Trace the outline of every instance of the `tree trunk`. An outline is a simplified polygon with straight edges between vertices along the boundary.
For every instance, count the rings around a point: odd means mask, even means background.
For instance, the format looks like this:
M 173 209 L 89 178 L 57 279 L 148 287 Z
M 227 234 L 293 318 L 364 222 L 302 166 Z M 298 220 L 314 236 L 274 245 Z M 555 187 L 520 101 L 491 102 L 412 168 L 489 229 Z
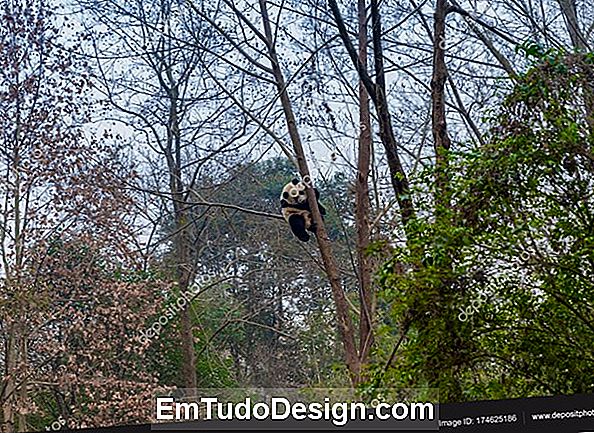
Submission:
M 584 36 L 580 28 L 577 14 L 575 0 L 558 0 L 563 15 L 565 19 L 566 25 L 574 48 L 581 51 L 587 50 L 586 38 Z
M 181 142 L 178 107 L 179 99 L 179 93 L 178 88 L 175 84 L 170 69 L 167 69 L 169 82 L 173 84 L 171 88 L 167 89 L 170 102 L 169 122 L 167 136 L 167 148 L 170 152 L 167 157 L 170 174 L 170 185 L 174 208 L 176 240 L 175 241 L 178 289 L 180 294 L 187 291 L 193 277 L 193 270 L 187 223 L 189 218 L 185 202 L 185 193 L 181 165 Z M 182 342 L 183 363 L 182 368 L 182 383 L 185 388 L 196 388 L 197 384 L 196 365 L 196 356 L 194 342 L 193 327 L 191 315 L 191 306 L 188 302 L 180 313 L 181 328 L 180 335 Z
M 350 40 L 349 35 L 339 10 L 336 0 L 328 0 L 329 7 L 333 14 L 340 36 L 351 59 L 375 107 L 378 119 L 381 141 L 385 150 L 392 184 L 399 206 L 403 225 L 405 229 L 407 225 L 414 217 L 415 213 L 407 176 L 402 165 L 399 155 L 391 121 L 391 116 L 386 98 L 385 87 L 385 76 L 383 63 L 381 18 L 379 12 L 379 6 L 377 0 L 371 0 L 371 7 L 373 46 L 376 79 L 376 83 L 374 83 L 361 63 L 358 55 Z
M 369 218 L 370 208 L 368 180 L 369 176 L 370 156 L 372 141 L 369 96 L 361 79 L 359 85 L 359 108 L 360 132 L 358 146 L 357 176 L 355 186 L 355 218 L 357 237 L 357 260 L 360 289 L 360 303 L 359 358 L 362 365 L 367 363 L 371 347 L 373 343 L 374 295 L 371 276 L 372 272 L 370 260 L 366 252 L 370 242 Z M 359 57 L 362 67 L 367 68 L 367 25 L 366 0 L 358 0 L 359 39 Z
M 576 7 L 575 0 L 558 0 L 563 14 L 573 47 L 577 51 L 583 53 L 588 51 L 589 47 L 586 39 L 580 27 Z M 591 81 L 585 80 L 583 87 L 583 94 L 584 106 L 586 113 L 586 120 L 592 134 L 594 134 L 594 86 Z
M 447 0 L 436 0 L 436 7 L 434 16 L 433 69 L 431 84 L 432 112 L 432 129 L 435 153 L 435 217 L 438 232 L 446 230 L 451 226 L 450 205 L 450 191 L 448 154 L 451 144 L 447 128 L 445 98 L 445 84 L 447 77 L 447 72 L 445 60 L 445 38 L 446 18 L 449 11 Z M 426 367 L 429 387 L 442 389 L 447 399 L 451 400 L 460 399 L 461 391 L 455 373 L 455 365 L 460 362 L 461 340 L 458 334 L 458 319 L 451 309 L 437 309 L 435 313 L 427 319 L 439 324 L 443 341 L 439 343 L 439 349 L 430 359 Z M 446 306 L 452 305 L 452 284 L 447 277 L 440 279 L 437 305 Z M 449 275 L 452 269 L 451 254 L 446 249 L 440 253 L 444 255 L 438 263 L 444 274 Z
M 399 205 L 402 218 L 403 225 L 406 226 L 414 216 L 414 209 L 407 176 L 402 165 L 397 148 L 397 144 L 392 125 L 390 112 L 386 96 L 386 91 L 385 74 L 383 60 L 381 15 L 380 17 L 378 0 L 371 0 L 372 33 L 373 43 L 373 47 L 376 81 L 376 107 L 380 129 L 380 136 L 385 149 L 388 163 L 390 169 L 392 182 Z
M 445 101 L 445 83 L 447 75 L 445 60 L 445 23 L 447 12 L 447 4 L 446 0 L 437 0 L 435 14 L 434 31 L 433 73 L 431 82 L 432 110 L 432 129 L 436 159 L 436 188 L 435 199 L 438 214 L 449 207 L 449 192 L 447 176 L 448 162 L 448 154 L 451 144 L 447 129 Z
M 193 389 L 197 387 L 196 359 L 191 311 L 191 306 L 188 302 L 180 313 L 181 326 L 182 350 L 183 354 L 182 381 L 184 387 Z M 188 290 L 191 274 L 187 267 L 189 263 L 188 245 L 184 233 L 179 234 L 177 251 L 178 263 L 178 281 L 180 294 Z
M 360 364 L 356 348 L 354 327 L 345 293 L 342 286 L 339 271 L 317 202 L 313 189 L 308 187 L 306 191 L 308 200 L 311 205 L 313 219 L 317 226 L 316 236 L 325 270 L 329 280 L 336 309 L 339 330 L 345 353 L 345 360 L 353 386 L 358 383 L 360 375 Z M 272 67 L 274 79 L 278 90 L 288 130 L 293 146 L 302 179 L 309 179 L 310 175 L 308 167 L 289 96 L 286 90 L 286 85 L 274 45 L 274 39 L 267 8 L 266 0 L 259 0 L 260 8 L 268 47 L 268 52 Z
M 2 428 L 0 431 L 7 433 L 13 433 L 15 430 L 15 413 L 14 409 L 16 405 L 16 377 L 18 365 L 18 347 L 19 347 L 15 323 L 12 323 L 8 331 L 8 337 L 5 356 L 5 371 L 2 383 L 3 391 L 0 397 L 0 401 L 2 405 Z
M 22 334 L 20 341 L 20 362 L 18 366 L 19 371 L 23 373 L 27 371 L 28 363 L 27 355 L 28 351 L 27 344 L 27 338 Z M 18 394 L 14 397 L 18 399 L 19 405 L 22 407 L 27 404 L 28 397 L 27 388 L 28 385 L 26 375 L 22 374 L 23 378 L 18 385 Z M 18 427 L 18 432 L 24 432 L 28 431 L 26 414 L 21 412 L 17 415 Z

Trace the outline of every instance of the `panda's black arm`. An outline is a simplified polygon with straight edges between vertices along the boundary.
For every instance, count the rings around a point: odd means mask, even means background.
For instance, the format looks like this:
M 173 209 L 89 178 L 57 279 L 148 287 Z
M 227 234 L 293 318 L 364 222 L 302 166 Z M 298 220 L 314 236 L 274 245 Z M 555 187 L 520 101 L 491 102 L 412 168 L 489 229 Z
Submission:
M 283 199 L 281 199 L 281 208 L 291 208 L 301 210 L 310 210 L 309 204 L 306 201 L 302 203 L 292 204 Z

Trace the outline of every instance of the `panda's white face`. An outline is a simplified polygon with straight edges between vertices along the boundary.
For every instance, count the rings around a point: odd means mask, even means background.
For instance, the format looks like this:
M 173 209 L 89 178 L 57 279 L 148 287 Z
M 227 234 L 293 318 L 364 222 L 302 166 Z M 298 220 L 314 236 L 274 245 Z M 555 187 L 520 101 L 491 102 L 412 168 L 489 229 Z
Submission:
M 286 185 L 283 189 L 282 196 L 281 198 L 283 198 L 291 203 L 303 203 L 307 199 L 305 190 L 306 188 L 302 181 L 297 181 L 297 184 L 293 181 Z

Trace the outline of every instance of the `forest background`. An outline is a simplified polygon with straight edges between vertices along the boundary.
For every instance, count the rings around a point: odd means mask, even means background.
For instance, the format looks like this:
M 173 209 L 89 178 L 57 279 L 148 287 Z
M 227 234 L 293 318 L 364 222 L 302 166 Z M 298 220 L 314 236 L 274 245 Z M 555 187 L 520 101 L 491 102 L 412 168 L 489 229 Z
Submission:
M 594 4 L 584 0 L 429 1 L 241 0 L 78 0 L 66 3 L 49 0 L 0 0 L 0 402 L 0 423 L 4 432 L 42 430 L 59 420 L 71 428 L 149 422 L 154 393 L 175 388 L 324 387 L 438 389 L 441 402 L 594 392 Z M 310 175 L 329 213 L 324 220 L 313 205 L 319 235 L 306 244 L 296 240 L 280 215 L 279 194 L 286 181 Z

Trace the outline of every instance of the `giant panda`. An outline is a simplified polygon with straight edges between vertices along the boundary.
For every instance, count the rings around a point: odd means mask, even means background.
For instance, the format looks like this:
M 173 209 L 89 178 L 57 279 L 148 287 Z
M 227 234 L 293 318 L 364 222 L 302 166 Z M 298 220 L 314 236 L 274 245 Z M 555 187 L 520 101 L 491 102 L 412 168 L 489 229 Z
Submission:
M 306 190 L 306 186 L 303 182 L 295 178 L 283 187 L 280 198 L 282 215 L 289 224 L 294 235 L 301 241 L 306 242 L 309 240 L 310 236 L 307 231 L 315 233 L 317 228 L 313 220 L 310 206 L 307 199 Z M 319 209 L 322 216 L 326 214 L 326 209 L 318 202 L 320 194 L 315 187 L 314 190 Z

